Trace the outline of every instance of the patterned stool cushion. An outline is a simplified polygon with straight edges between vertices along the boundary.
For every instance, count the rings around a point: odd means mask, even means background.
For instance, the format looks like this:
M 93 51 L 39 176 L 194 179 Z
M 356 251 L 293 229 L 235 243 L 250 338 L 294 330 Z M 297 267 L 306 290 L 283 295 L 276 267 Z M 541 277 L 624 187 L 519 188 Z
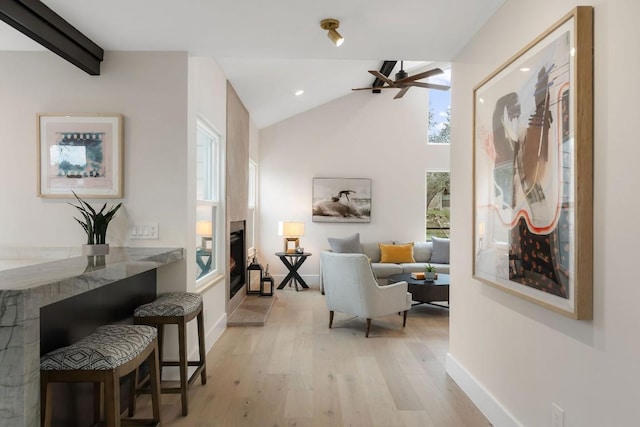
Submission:
M 198 308 L 202 301 L 201 294 L 182 292 L 163 294 L 154 301 L 136 308 L 134 312 L 134 317 L 174 316 L 185 316 L 191 313 Z
M 157 332 L 154 327 L 143 325 L 106 325 L 98 328 L 89 335 L 78 342 L 69 346 L 57 349 L 41 357 L 41 370 L 109 370 L 114 369 L 134 359 L 156 338 Z

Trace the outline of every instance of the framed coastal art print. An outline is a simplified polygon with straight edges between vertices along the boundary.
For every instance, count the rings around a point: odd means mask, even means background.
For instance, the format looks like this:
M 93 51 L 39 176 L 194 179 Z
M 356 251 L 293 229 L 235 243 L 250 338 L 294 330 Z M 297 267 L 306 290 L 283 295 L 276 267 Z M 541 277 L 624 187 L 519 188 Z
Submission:
M 66 198 L 73 197 L 72 191 L 82 198 L 123 198 L 123 116 L 118 114 L 37 114 L 38 137 L 38 196 L 48 198 Z
M 474 88 L 474 121 L 473 166 L 474 182 L 473 277 L 575 319 L 592 319 L 593 174 L 593 8 L 577 7 L 514 56 Z
M 313 191 L 312 222 L 348 222 L 369 223 L 371 220 L 371 179 L 361 178 L 313 178 Z

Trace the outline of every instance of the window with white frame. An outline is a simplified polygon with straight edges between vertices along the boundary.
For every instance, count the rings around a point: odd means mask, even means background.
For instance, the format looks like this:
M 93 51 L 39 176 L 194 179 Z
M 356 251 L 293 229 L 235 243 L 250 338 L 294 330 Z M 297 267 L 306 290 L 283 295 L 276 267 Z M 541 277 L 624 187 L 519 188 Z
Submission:
M 450 144 L 450 130 L 451 108 L 451 90 L 428 89 L 428 127 L 427 131 L 429 144 Z M 443 73 L 430 79 L 431 83 L 441 84 L 447 86 L 451 86 L 451 67 L 443 66 Z
M 450 172 L 426 172 L 426 239 L 429 240 L 433 237 L 444 237 L 448 238 L 450 235 Z
M 256 248 L 256 226 L 255 228 L 256 220 L 257 194 L 258 183 L 257 164 L 251 159 L 249 160 L 248 179 L 248 186 L 249 184 L 248 193 L 248 209 L 246 227 L 246 242 L 249 256 L 255 256 Z
M 215 130 L 200 118 L 197 122 L 197 162 L 196 201 L 196 260 L 197 268 L 196 277 L 198 281 L 209 275 L 220 275 L 224 273 L 222 259 L 224 251 L 224 227 L 221 201 L 222 193 L 222 149 L 221 136 Z

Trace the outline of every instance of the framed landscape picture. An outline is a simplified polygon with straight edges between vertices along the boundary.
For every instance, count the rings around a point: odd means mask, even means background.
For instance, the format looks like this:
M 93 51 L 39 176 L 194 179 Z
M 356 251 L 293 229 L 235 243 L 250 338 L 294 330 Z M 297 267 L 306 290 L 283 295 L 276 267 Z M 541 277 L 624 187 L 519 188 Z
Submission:
M 66 198 L 73 197 L 72 191 L 83 198 L 123 198 L 123 116 L 118 114 L 37 114 L 38 142 L 38 196 L 48 198 Z
M 593 8 L 577 7 L 513 57 L 474 88 L 474 161 L 473 275 L 477 279 L 576 319 L 592 319 L 593 176 Z
M 312 222 L 350 222 L 369 223 L 371 220 L 371 179 L 359 178 L 313 178 L 313 194 L 312 217 Z

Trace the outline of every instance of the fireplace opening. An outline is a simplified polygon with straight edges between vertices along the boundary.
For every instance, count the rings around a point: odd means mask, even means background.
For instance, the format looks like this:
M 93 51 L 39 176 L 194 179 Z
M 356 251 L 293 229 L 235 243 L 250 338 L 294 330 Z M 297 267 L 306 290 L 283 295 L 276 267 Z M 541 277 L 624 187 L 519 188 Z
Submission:
M 233 298 L 236 293 L 245 285 L 246 267 L 245 232 L 245 220 L 240 221 L 234 221 L 230 222 L 230 292 L 230 298 Z

